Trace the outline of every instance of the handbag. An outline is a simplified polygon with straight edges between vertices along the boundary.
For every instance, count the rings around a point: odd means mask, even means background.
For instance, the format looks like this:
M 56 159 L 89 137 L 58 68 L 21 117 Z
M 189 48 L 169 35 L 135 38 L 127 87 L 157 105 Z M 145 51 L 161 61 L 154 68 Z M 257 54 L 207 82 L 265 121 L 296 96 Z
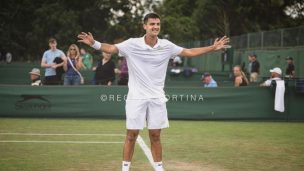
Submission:
M 70 64 L 74 70 L 80 77 L 80 83 L 83 84 L 84 84 L 84 79 L 80 72 L 75 68 L 70 58 L 68 56 L 68 60 Z

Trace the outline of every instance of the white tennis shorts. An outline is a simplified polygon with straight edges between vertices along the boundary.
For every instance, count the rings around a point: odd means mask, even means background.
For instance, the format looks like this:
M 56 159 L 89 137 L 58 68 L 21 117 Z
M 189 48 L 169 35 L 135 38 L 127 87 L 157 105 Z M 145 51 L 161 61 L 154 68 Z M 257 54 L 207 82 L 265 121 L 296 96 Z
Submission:
M 167 115 L 166 103 L 167 99 L 163 98 L 155 98 L 153 99 L 127 99 L 126 102 L 126 125 L 127 129 L 131 129 L 141 130 L 145 128 L 146 127 L 149 129 L 161 129 L 169 127 L 168 114 Z

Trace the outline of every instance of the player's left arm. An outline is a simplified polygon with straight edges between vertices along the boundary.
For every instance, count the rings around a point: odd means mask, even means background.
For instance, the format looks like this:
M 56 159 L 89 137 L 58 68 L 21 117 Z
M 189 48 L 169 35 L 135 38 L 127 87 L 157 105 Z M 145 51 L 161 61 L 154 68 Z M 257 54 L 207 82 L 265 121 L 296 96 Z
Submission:
M 215 51 L 225 48 L 227 48 L 227 44 L 229 43 L 229 38 L 225 36 L 220 39 L 218 38 L 215 40 L 213 45 L 205 47 L 195 48 L 187 49 L 183 49 L 181 53 L 178 55 L 185 57 L 191 58 L 192 57 L 200 56 L 200 55 Z

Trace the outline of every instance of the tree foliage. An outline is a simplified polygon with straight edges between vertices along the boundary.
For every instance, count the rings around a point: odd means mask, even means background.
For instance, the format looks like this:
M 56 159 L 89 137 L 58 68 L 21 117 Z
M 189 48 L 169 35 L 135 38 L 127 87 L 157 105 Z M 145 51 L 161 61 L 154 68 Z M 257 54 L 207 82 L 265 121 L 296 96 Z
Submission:
M 93 0 L 81 1 L 59 0 L 4 0 L 0 2 L 0 51 L 4 52 L 9 51 L 13 53 L 16 58 L 33 59 L 40 59 L 42 54 L 48 47 L 47 40 L 51 37 L 55 37 L 58 41 L 58 47 L 65 51 L 69 45 L 73 43 L 77 43 L 77 34 L 82 31 L 93 33 L 96 39 L 112 42 L 124 39 L 130 36 L 140 35 L 142 28 L 140 24 L 144 10 L 145 3 L 142 3 L 141 0 L 122 0 L 118 1 L 108 0 Z M 124 14 L 117 16 L 117 12 Z
M 211 0 L 161 0 L 157 1 L 153 0 L 89 0 L 83 1 L 61 0 L 2 0 L 0 3 L 0 52 L 11 51 L 15 57 L 21 59 L 40 59 L 42 54 L 48 47 L 47 41 L 50 37 L 54 37 L 58 40 L 59 46 L 62 50 L 66 50 L 69 44 L 77 42 L 77 34 L 81 31 L 92 32 L 96 39 L 112 43 L 121 41 L 130 37 L 142 36 L 144 33 L 142 26 L 142 21 L 143 15 L 149 11 L 153 10 L 159 13 L 162 18 L 162 29 L 161 36 L 165 36 L 177 43 L 194 40 L 203 40 L 224 35 L 232 36 L 250 32 L 293 26 L 302 25 L 304 20 L 304 7 L 303 0 Z M 287 15 L 286 9 L 291 13 Z
M 164 25 L 174 25 L 174 23 L 166 23 L 169 22 L 175 22 L 178 27 L 170 27 L 170 29 L 164 28 L 163 30 L 163 34 L 168 34 L 173 41 L 198 40 L 202 40 L 225 35 L 232 36 L 239 35 L 244 33 L 275 29 L 278 28 L 294 26 L 303 24 L 303 1 L 299 0 L 219 0 L 164 0 L 164 4 L 156 10 L 166 19 L 163 22 Z M 297 18 L 293 18 L 287 15 L 285 9 L 295 4 L 302 4 L 302 8 L 295 9 L 301 15 Z M 183 21 L 188 21 L 186 26 L 180 26 L 179 23 L 183 23 Z M 189 33 L 194 33 L 190 37 Z M 301 7 L 301 5 L 297 5 L 297 7 Z M 172 18 L 171 20 L 165 18 Z

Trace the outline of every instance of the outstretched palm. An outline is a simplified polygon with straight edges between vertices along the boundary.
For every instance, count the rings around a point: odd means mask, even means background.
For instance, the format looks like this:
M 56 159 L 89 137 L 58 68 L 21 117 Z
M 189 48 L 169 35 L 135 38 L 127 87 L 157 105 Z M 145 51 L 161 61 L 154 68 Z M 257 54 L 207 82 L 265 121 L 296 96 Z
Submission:
M 215 47 L 215 50 L 219 50 L 224 48 L 228 48 L 230 46 L 226 44 L 229 43 L 229 38 L 225 36 L 220 39 L 218 37 L 214 42 L 213 46 Z
M 79 39 L 78 42 L 84 43 L 90 46 L 91 46 L 93 45 L 95 41 L 92 34 L 90 32 L 86 33 L 85 32 L 81 32 L 78 36 Z

